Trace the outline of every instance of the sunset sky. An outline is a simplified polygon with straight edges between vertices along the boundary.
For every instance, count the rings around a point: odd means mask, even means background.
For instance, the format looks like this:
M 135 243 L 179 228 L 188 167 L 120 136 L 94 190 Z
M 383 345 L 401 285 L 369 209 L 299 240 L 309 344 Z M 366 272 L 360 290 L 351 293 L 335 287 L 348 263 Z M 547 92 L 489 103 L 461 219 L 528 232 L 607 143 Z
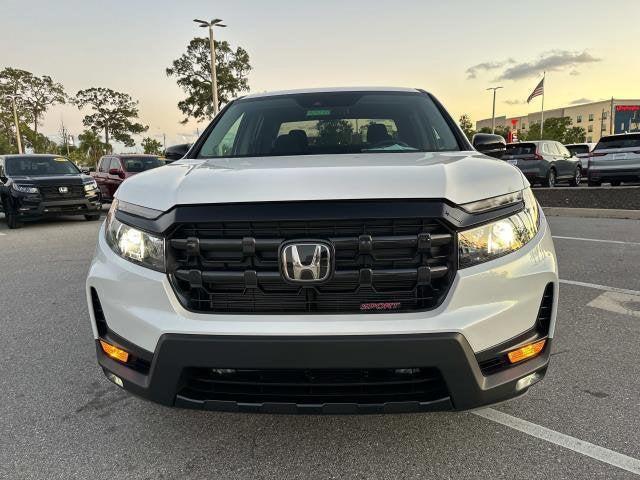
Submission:
M 525 114 L 539 109 L 539 98 L 528 105 L 524 102 L 546 68 L 547 84 L 546 106 L 551 109 L 577 101 L 640 97 L 640 39 L 638 32 L 640 1 L 634 0 L 505 2 L 450 1 L 400 0 L 394 2 L 366 0 L 280 1 L 237 0 L 233 1 L 121 1 L 65 0 L 61 2 L 0 0 L 0 69 L 9 66 L 48 75 L 63 83 L 69 93 L 93 86 L 102 86 L 128 93 L 140 102 L 141 121 L 150 127 L 147 135 L 161 139 L 164 131 L 168 144 L 192 140 L 197 128 L 203 130 L 205 123 L 178 124 L 182 117 L 175 104 L 183 97 L 173 78 L 166 77 L 164 69 L 184 51 L 190 38 L 207 33 L 192 22 L 192 18 L 222 18 L 230 27 L 215 31 L 219 37 L 248 50 L 253 68 L 249 80 L 252 92 L 322 86 L 378 85 L 421 87 L 434 93 L 455 117 L 468 112 L 474 121 L 491 115 L 491 93 L 484 90 L 491 85 L 505 86 L 498 93 L 497 114 Z M 75 136 L 82 131 L 82 113 L 72 106 L 51 108 L 41 131 L 55 137 L 61 118 Z

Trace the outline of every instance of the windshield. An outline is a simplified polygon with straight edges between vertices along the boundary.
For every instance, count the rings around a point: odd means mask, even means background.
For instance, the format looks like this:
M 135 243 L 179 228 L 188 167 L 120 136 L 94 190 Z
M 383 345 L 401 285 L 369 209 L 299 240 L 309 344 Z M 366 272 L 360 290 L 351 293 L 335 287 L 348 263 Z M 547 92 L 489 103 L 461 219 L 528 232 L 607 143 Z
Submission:
M 457 139 L 442 113 L 428 96 L 420 93 L 402 92 L 335 92 L 296 94 L 241 100 L 234 103 L 223 115 L 211 131 L 197 154 L 198 158 L 329 154 L 451 151 L 460 149 Z
M 61 175 L 76 175 L 80 173 L 79 169 L 68 159 L 61 157 L 28 157 L 15 157 L 6 159 L 6 174 L 12 176 L 38 176 Z
M 589 153 L 589 146 L 587 145 L 568 145 L 570 146 L 566 146 L 566 147 L 572 155 L 582 154 L 586 154 Z
M 628 134 L 630 135 L 604 137 L 599 141 L 594 150 L 608 149 L 625 148 L 631 148 L 640 147 L 640 134 Z
M 164 164 L 159 158 L 155 157 L 126 157 L 121 159 L 125 170 L 128 172 L 136 173 L 156 168 Z

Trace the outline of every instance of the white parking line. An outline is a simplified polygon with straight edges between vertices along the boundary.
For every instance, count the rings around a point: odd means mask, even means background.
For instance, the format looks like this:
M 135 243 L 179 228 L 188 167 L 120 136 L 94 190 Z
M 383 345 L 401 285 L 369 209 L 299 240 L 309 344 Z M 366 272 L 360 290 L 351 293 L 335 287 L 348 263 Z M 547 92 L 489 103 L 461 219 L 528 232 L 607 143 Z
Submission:
M 640 296 L 633 295 L 617 292 L 610 292 L 608 291 L 603 293 L 587 304 L 587 306 L 604 310 L 616 313 L 624 314 L 640 318 Z
M 583 238 L 578 237 L 558 236 L 553 236 L 554 239 L 558 239 L 573 240 L 591 242 L 611 243 L 614 244 L 633 245 L 640 246 L 640 242 L 628 242 L 624 241 L 606 240 L 599 239 Z
M 633 290 L 613 287 L 602 285 L 583 282 L 561 279 L 558 281 L 561 283 L 585 287 L 606 291 L 621 293 L 632 295 L 640 296 L 640 291 Z
M 549 442 L 632 473 L 640 475 L 640 460 L 570 436 L 510 415 L 491 408 L 487 408 L 472 412 L 473 414 L 516 430 L 539 439 Z

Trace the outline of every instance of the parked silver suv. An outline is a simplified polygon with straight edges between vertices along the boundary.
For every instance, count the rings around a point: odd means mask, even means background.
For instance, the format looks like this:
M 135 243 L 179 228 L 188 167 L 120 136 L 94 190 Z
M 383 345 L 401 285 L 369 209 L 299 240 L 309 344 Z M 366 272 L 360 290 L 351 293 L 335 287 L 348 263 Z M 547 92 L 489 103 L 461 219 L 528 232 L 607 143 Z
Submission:
M 630 134 L 621 134 L 602 137 L 590 155 L 588 182 L 589 186 L 599 186 L 603 183 L 609 182 L 613 186 L 618 186 L 623 182 L 635 182 L 640 181 L 640 132 Z

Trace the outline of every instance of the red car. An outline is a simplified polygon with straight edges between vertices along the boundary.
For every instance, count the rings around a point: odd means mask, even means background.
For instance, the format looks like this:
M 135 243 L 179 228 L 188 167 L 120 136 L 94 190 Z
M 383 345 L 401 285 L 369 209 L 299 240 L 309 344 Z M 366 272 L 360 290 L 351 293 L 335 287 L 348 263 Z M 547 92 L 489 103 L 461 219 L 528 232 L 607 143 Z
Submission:
M 127 178 L 143 171 L 149 170 L 164 165 L 164 161 L 154 155 L 131 154 L 125 155 L 106 155 L 100 158 L 98 162 L 96 172 L 90 173 L 96 181 L 100 190 L 103 201 L 111 201 L 114 197 L 116 191 L 121 183 Z

